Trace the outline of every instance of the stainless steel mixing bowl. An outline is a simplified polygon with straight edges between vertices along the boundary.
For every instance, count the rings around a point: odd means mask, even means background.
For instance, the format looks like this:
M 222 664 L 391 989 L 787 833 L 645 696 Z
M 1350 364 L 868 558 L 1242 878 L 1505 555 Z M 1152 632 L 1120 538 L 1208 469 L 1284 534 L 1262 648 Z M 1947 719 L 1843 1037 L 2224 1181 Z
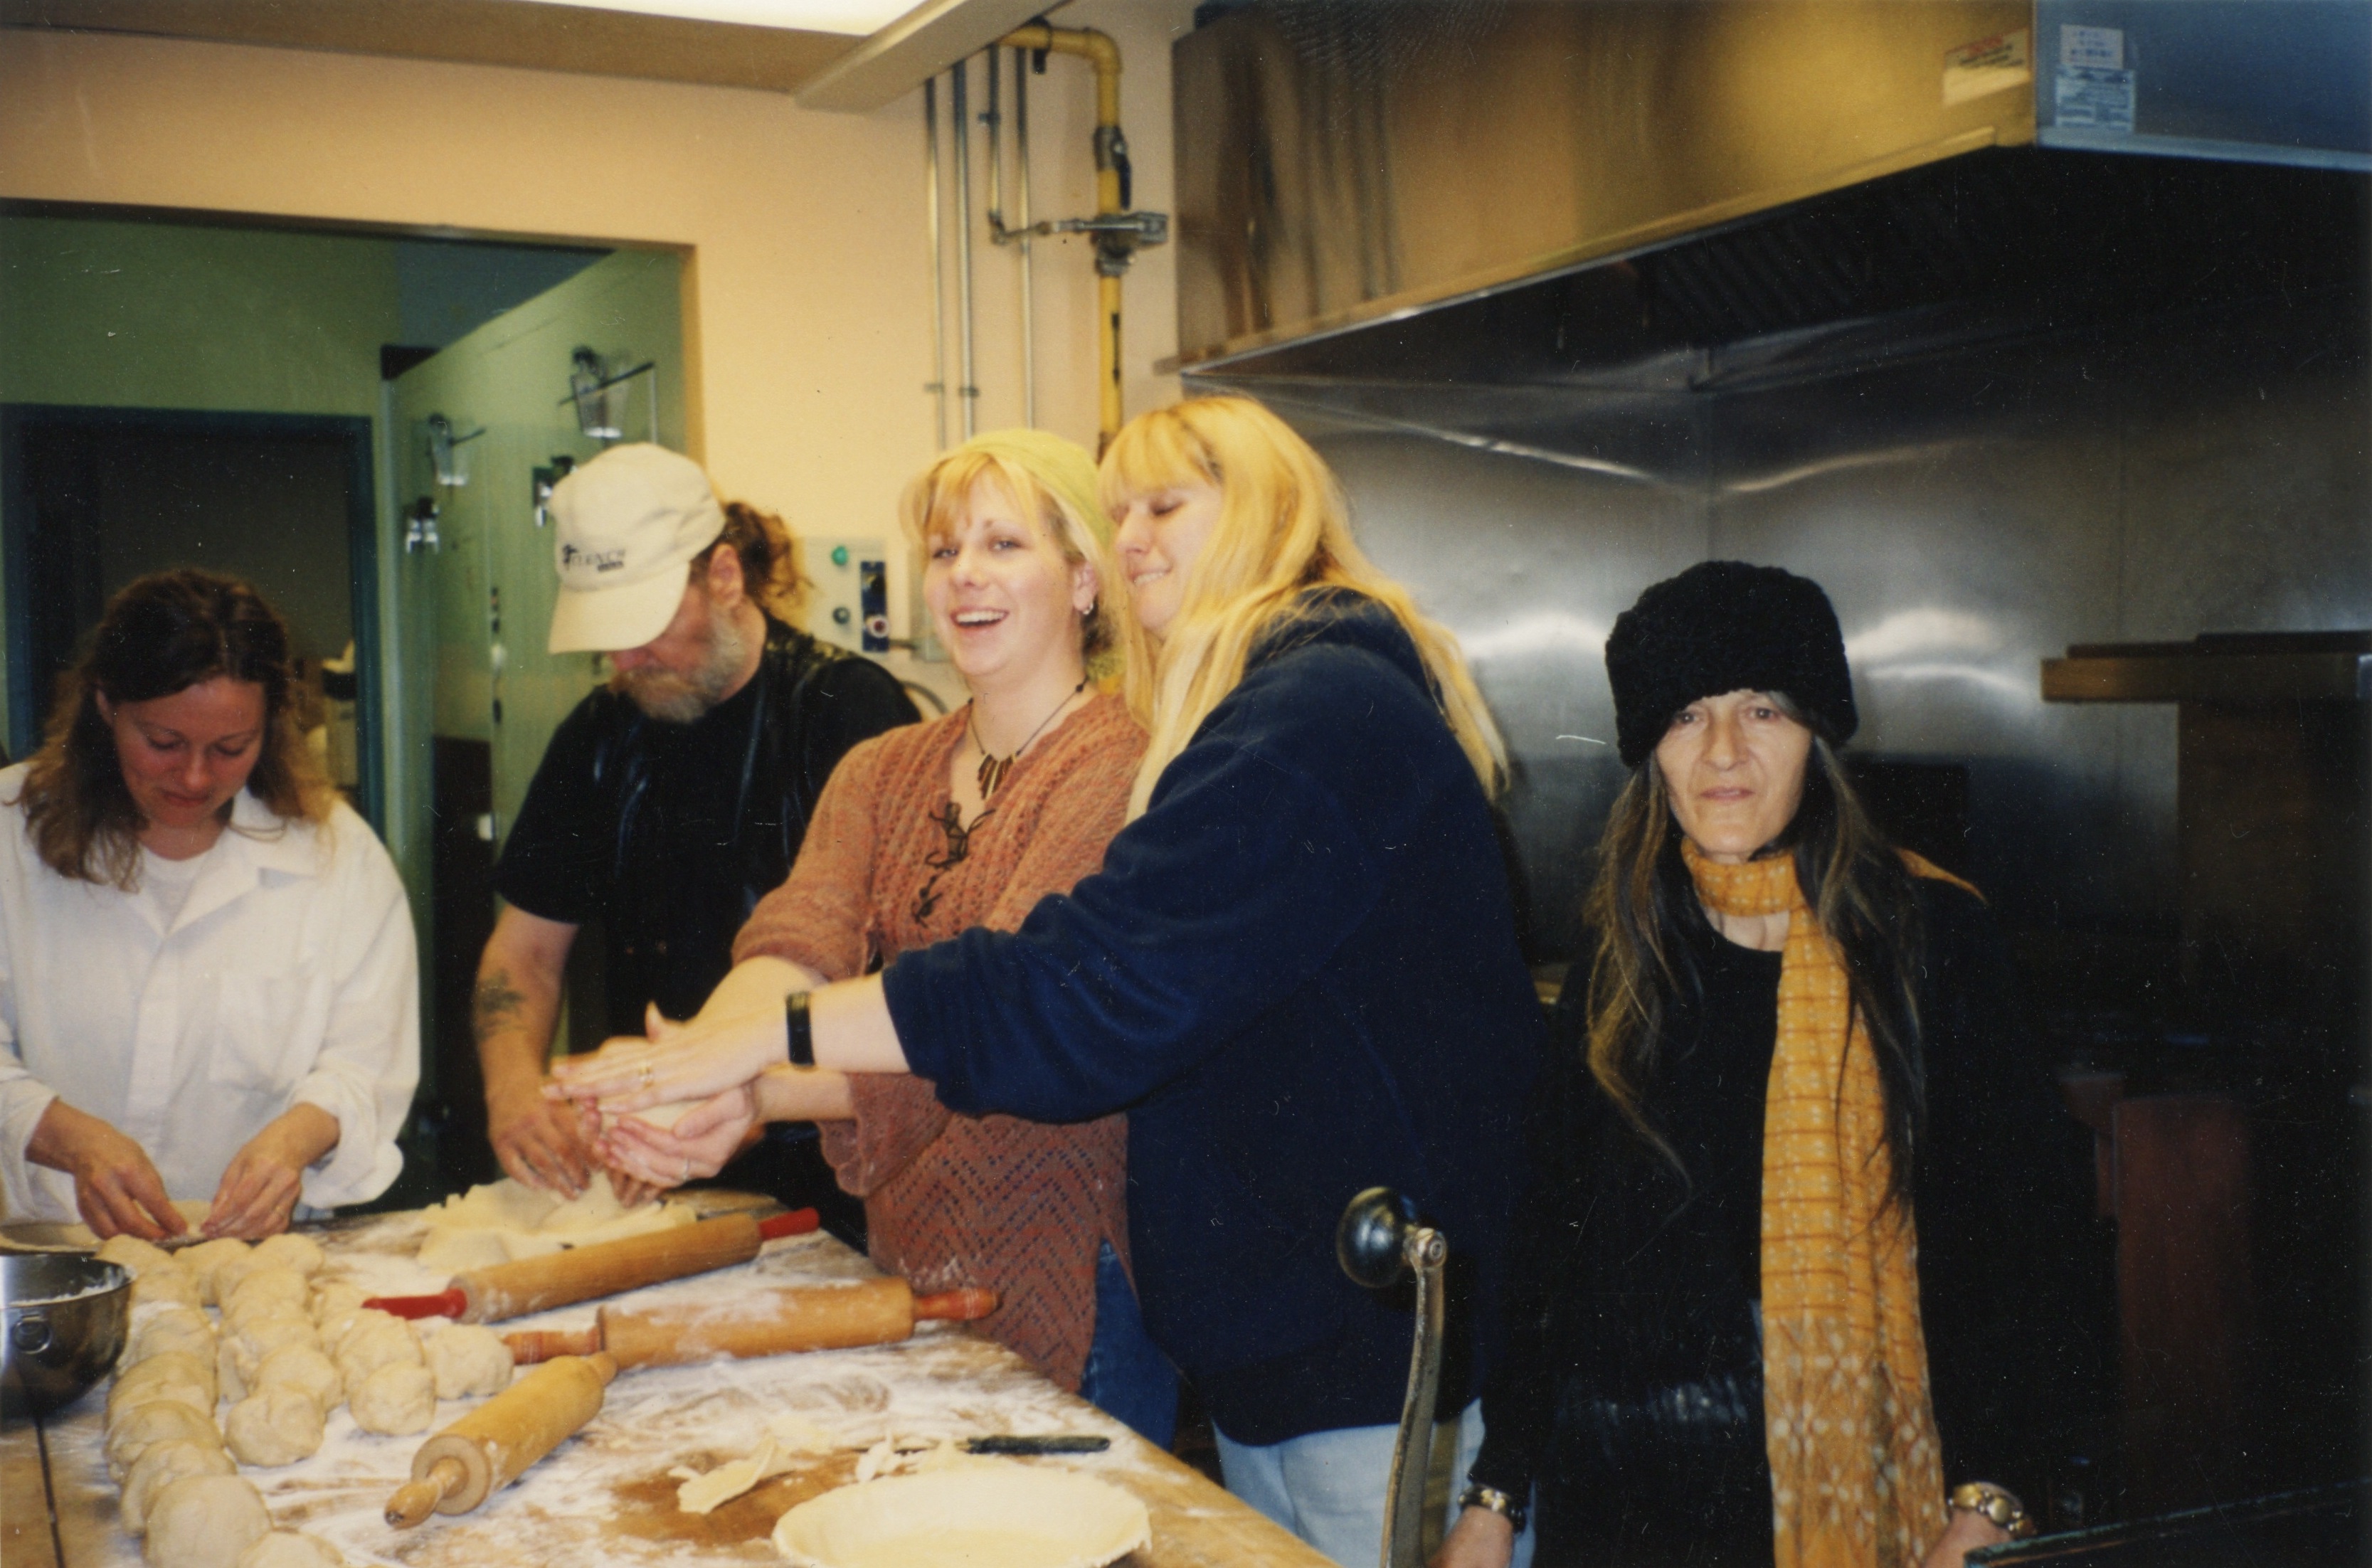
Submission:
M 0 1326 L 0 1417 L 16 1418 L 45 1413 L 74 1401 L 109 1372 L 124 1349 L 130 1301 L 130 1274 L 122 1267 L 86 1256 L 64 1254 L 13 1254 L 0 1257 L 0 1308 L 5 1308 L 5 1324 Z

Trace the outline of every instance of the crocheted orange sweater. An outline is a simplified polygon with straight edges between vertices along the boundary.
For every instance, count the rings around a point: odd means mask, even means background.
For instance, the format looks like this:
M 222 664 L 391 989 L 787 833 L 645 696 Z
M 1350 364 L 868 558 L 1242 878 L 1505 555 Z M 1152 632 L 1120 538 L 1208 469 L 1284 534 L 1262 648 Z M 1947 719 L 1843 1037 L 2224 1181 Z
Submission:
M 1122 824 L 1129 789 L 1147 740 L 1115 696 L 1097 695 L 1018 760 L 951 865 L 947 813 L 950 761 L 964 737 L 964 711 L 864 741 L 839 763 L 821 796 L 790 877 L 758 904 L 735 943 L 735 959 L 771 954 L 835 980 L 864 974 L 904 952 L 979 926 L 1013 931 L 1038 901 L 1099 869 L 1107 843 Z M 870 1255 L 880 1268 L 905 1276 L 919 1294 L 976 1285 L 998 1290 L 1004 1305 L 980 1326 L 1067 1389 L 1077 1389 L 1092 1335 L 1098 1243 L 1108 1240 L 1126 1262 L 1125 1118 L 1120 1114 L 1076 1125 L 1045 1125 L 999 1114 L 977 1119 L 949 1112 L 921 1078 L 855 1074 L 855 1119 L 823 1124 L 823 1148 L 845 1190 L 866 1200 Z

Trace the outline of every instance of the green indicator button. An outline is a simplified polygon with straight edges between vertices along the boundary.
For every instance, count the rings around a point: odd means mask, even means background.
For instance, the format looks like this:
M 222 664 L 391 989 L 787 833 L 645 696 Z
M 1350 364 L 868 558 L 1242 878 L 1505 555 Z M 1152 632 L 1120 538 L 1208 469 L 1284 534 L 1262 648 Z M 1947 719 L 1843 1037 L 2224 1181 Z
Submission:
M 838 545 L 833 547 L 831 552 L 831 561 L 835 566 L 845 567 L 848 563 L 851 557 L 846 545 Z

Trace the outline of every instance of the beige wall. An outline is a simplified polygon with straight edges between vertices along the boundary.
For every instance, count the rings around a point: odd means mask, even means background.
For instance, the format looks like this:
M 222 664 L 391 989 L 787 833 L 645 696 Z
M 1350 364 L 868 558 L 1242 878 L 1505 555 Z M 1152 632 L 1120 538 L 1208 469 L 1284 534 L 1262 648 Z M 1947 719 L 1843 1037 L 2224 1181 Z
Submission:
M 898 488 L 931 452 L 928 288 L 918 94 L 867 117 L 813 113 L 775 93 L 114 35 L 0 29 L 0 198 L 156 206 L 473 233 L 670 246 L 685 250 L 692 441 L 726 491 L 761 501 L 817 533 L 887 533 Z M 1138 204 L 1167 210 L 1169 193 L 1169 39 L 1190 17 L 1189 0 L 1081 0 L 1055 19 L 1113 30 L 1127 55 L 1123 115 L 1137 166 Z M 1044 245 L 1038 275 L 1041 424 L 1091 442 L 1094 427 L 1091 269 L 1076 240 Z M 1082 215 L 1092 207 L 1087 72 L 1057 58 L 1032 95 L 1039 216 Z M 1018 418 L 1013 261 L 983 242 L 978 289 L 984 424 Z M 1169 253 L 1158 251 L 1131 275 L 1126 387 L 1133 410 L 1175 393 L 1149 366 L 1175 346 Z

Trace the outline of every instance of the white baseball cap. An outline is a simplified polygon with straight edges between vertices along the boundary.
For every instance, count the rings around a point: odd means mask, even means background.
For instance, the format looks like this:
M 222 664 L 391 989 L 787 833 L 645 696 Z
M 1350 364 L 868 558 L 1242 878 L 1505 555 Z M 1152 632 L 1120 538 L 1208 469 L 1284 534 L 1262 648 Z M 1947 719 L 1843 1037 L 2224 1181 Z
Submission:
M 555 562 L 561 583 L 549 633 L 548 650 L 555 654 L 586 651 L 611 652 L 642 646 L 660 634 L 673 619 L 690 577 L 689 563 L 724 532 L 725 516 L 702 469 L 687 458 L 655 445 L 643 443 L 612 447 L 574 470 L 553 489 L 548 505 L 555 524 Z

